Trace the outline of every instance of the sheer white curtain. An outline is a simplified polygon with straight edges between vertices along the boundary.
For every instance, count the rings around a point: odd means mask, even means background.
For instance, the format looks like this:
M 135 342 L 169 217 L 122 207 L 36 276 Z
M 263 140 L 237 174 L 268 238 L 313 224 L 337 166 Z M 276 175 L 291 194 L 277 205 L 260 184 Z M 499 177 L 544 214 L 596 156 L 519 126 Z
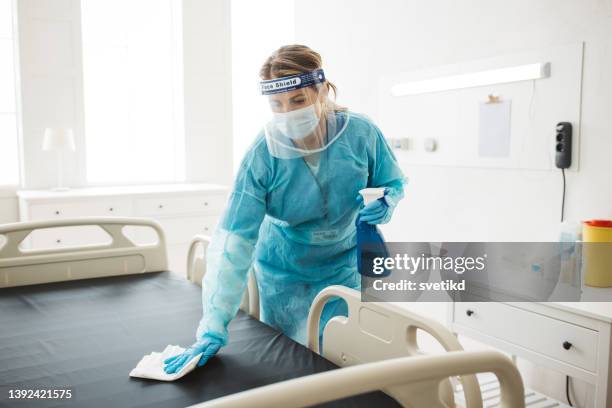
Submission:
M 127 184 L 183 181 L 185 176 L 183 116 L 182 105 L 182 37 L 180 0 L 81 0 L 82 24 L 87 179 L 89 184 Z
M 282 0 L 232 0 L 232 70 L 234 153 L 234 170 L 237 169 L 243 156 L 263 125 L 262 121 L 269 107 L 258 91 L 259 69 L 267 57 L 280 46 L 294 43 L 295 32 L 294 1 Z

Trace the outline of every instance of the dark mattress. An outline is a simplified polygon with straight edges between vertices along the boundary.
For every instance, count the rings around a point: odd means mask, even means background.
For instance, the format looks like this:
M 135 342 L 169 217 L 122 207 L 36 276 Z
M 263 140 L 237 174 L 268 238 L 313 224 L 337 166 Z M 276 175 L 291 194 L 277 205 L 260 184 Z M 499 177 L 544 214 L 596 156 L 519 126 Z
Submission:
M 177 344 L 185 347 L 193 343 L 195 330 L 201 315 L 201 288 L 170 272 L 159 272 L 139 275 L 124 276 L 1 289 L 0 296 L 0 406 L 32 407 L 63 406 L 112 407 L 182 407 L 271 383 L 337 368 L 335 365 L 266 325 L 240 311 L 229 327 L 231 342 L 204 366 L 174 382 L 168 382 L 131 378 L 127 375 L 144 354 L 165 349 L 166 344 Z M 68 400 L 36 399 L 9 399 L 9 389 L 72 389 L 72 398 Z M 324 406 L 397 406 L 394 400 L 382 393 L 377 392 L 337 401 Z

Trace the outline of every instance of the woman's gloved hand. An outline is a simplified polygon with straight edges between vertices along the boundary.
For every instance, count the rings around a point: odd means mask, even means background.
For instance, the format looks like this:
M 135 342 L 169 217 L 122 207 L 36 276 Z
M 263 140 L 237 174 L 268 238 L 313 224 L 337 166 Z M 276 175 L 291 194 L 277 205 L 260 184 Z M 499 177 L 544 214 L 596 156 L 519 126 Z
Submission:
M 395 205 L 393 200 L 387 199 L 388 189 L 385 189 L 384 196 L 370 203 L 359 211 L 359 220 L 371 224 L 384 224 L 390 221 Z M 358 197 L 358 201 L 364 201 L 360 194 Z
M 168 374 L 172 374 L 181 370 L 192 358 L 201 353 L 202 354 L 198 362 L 197 367 L 201 367 L 213 356 L 214 356 L 225 343 L 221 338 L 211 334 L 206 334 L 200 339 L 182 353 L 178 355 L 169 358 L 164 361 L 165 366 L 164 371 Z

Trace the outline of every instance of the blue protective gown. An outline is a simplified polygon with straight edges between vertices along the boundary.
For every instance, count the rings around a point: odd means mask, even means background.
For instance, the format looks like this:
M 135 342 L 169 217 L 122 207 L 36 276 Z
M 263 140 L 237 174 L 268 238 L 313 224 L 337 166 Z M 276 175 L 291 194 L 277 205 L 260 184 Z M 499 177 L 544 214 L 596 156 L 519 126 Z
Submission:
M 248 270 L 253 266 L 259 290 L 261 320 L 304 345 L 306 341 L 306 321 L 311 303 L 318 292 L 330 285 L 341 285 L 360 289 L 360 276 L 357 271 L 356 230 L 354 223 L 361 204 L 356 200 L 359 190 L 368 187 L 389 187 L 388 199 L 398 201 L 402 198 L 405 179 L 392 152 L 379 129 L 367 117 L 351 112 L 336 112 L 337 129 L 345 127 L 343 133 L 320 154 L 319 167 L 315 174 L 303 158 L 279 159 L 270 154 L 262 132 L 242 160 L 224 215 L 214 234 L 207 252 L 207 271 L 202 282 L 203 314 L 196 336 L 212 333 L 227 340 L 227 326 L 238 310 L 246 286 Z M 334 300 L 324 308 L 321 329 L 332 316 L 348 314 L 344 301 Z

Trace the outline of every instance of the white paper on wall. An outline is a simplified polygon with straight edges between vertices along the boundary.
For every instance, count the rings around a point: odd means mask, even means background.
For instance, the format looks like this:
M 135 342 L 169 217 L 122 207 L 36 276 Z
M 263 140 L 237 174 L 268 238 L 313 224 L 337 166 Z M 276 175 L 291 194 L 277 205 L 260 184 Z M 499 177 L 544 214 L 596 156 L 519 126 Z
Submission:
M 479 157 L 486 158 L 510 157 L 511 131 L 511 102 L 507 100 L 492 103 L 486 102 L 481 102 L 479 109 L 479 144 L 478 151 Z

